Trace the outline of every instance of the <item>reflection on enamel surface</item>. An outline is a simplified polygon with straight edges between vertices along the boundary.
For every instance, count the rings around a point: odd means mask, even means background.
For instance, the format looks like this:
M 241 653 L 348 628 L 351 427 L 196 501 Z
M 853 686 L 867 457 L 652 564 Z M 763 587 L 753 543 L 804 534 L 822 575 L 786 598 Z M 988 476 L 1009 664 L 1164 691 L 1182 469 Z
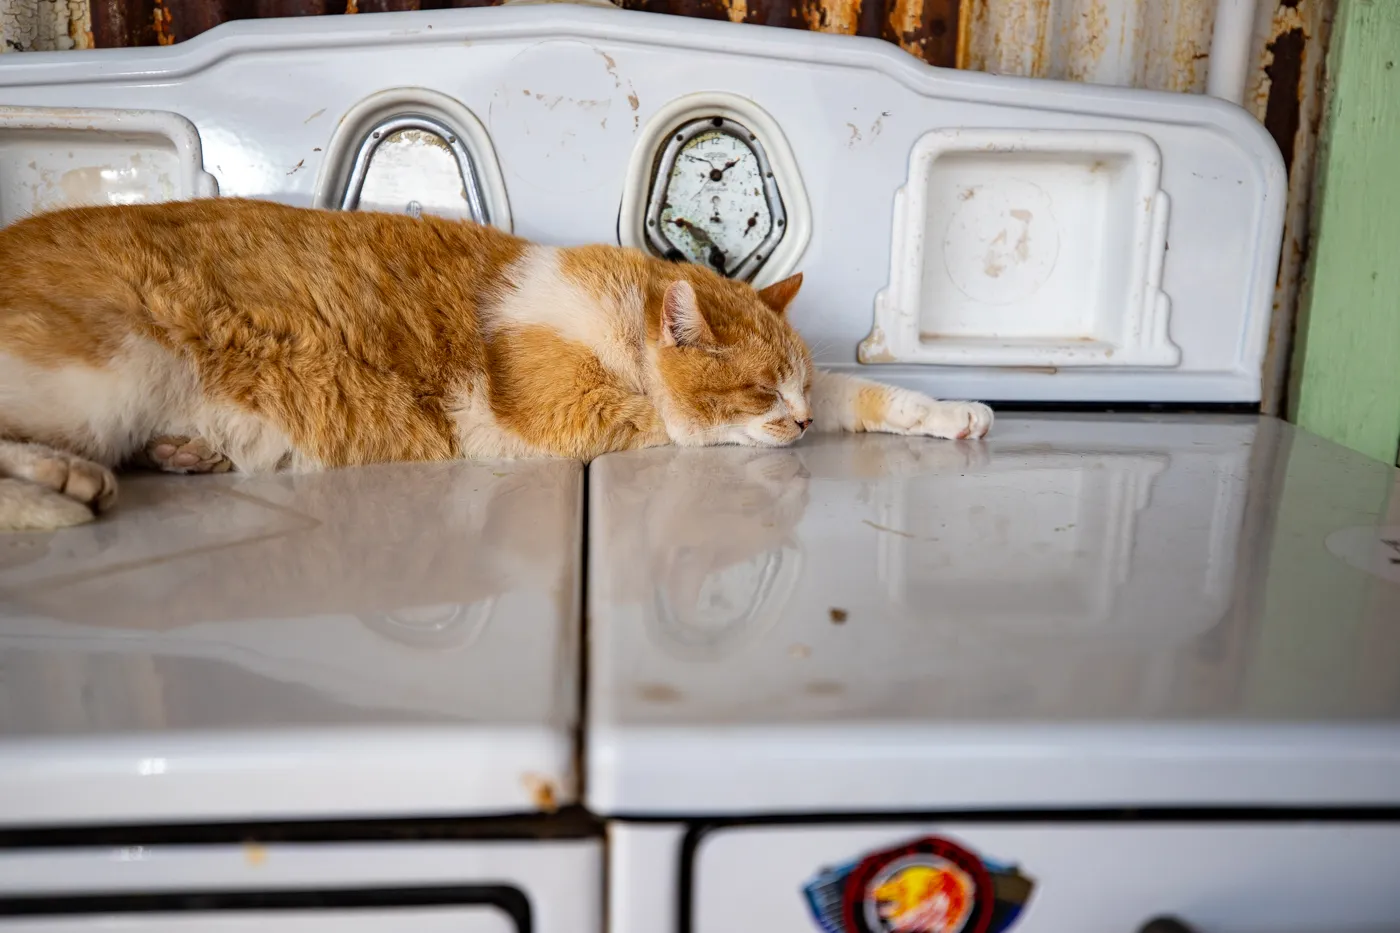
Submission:
M 648 600 L 653 608 L 651 634 L 659 646 L 678 657 L 717 659 L 731 653 L 777 619 L 801 574 L 802 553 L 789 534 L 807 505 L 808 474 L 797 451 L 745 448 L 678 448 L 642 452 L 618 467 L 616 492 L 628 505 L 624 526 L 608 526 L 608 536 L 627 541 L 639 536 L 657 546 L 637 573 L 606 580 L 615 599 Z
M 1266 631 L 1286 624 L 1284 606 L 1265 620 L 1263 601 L 1278 473 L 1285 449 L 1278 424 L 1250 418 L 1109 420 L 1059 416 L 1003 420 L 991 441 L 976 445 L 882 436 L 822 437 L 782 452 L 659 450 L 604 458 L 593 466 L 594 533 L 591 537 L 591 612 L 598 645 L 592 681 L 596 714 L 609 723 L 759 723 L 831 720 L 1111 720 L 1280 715 L 1281 705 L 1249 696 L 1244 685 L 1268 671 L 1258 644 Z M 1400 693 L 1389 691 L 1385 708 L 1400 708 Z M 1375 700 L 1356 695 L 1336 708 Z M 777 466 L 791 478 L 775 483 Z
M 383 465 L 306 476 L 128 477 L 118 510 L 101 522 L 48 535 L 13 535 L 0 546 L 0 733 L 227 727 L 382 719 L 563 721 L 571 715 L 578 575 L 581 469 L 576 463 L 538 462 Z

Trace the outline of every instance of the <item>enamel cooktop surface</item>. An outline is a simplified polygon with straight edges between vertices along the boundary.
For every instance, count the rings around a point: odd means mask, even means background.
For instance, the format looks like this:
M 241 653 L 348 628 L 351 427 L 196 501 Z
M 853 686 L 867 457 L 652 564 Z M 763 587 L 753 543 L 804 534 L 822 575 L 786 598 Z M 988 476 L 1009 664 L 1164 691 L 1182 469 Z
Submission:
M 574 462 L 377 465 L 309 476 L 125 476 L 117 510 L 96 523 L 55 533 L 0 536 L 0 825 L 525 812 L 569 802 L 575 793 L 574 732 L 576 721 L 583 468 Z
M 689 815 L 1008 807 L 1400 803 L 1400 472 L 1267 418 L 1056 415 L 1002 418 L 985 444 L 882 436 L 817 437 L 791 450 L 662 449 L 604 457 L 590 471 L 588 803 L 601 813 Z

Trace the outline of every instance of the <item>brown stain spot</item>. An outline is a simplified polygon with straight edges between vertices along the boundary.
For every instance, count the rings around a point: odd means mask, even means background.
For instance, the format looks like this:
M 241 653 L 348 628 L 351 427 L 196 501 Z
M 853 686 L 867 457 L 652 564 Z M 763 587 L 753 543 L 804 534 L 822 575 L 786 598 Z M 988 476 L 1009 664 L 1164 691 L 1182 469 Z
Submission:
M 795 643 L 789 647 L 789 655 L 793 658 L 799 660 L 804 660 L 810 658 L 812 651 L 811 646 L 801 643 Z
M 1265 71 L 1270 80 L 1270 90 L 1263 123 L 1281 150 L 1286 171 L 1291 172 L 1298 132 L 1301 124 L 1301 103 L 1302 93 L 1300 85 L 1303 75 L 1303 59 L 1307 38 L 1304 29 L 1296 28 L 1278 35 L 1268 46 L 1272 59 Z
M 547 813 L 555 813 L 559 808 L 559 796 L 554 782 L 550 779 L 534 773 L 523 774 L 521 780 L 527 791 L 535 808 L 540 811 Z
M 292 169 L 286 173 L 289 176 L 295 173 L 304 167 L 304 159 L 298 161 Z
M 659 683 L 645 683 L 637 686 L 637 695 L 644 702 L 656 704 L 670 704 L 678 702 L 683 698 L 682 692 L 670 685 Z
M 639 108 L 639 98 L 635 91 L 629 93 L 627 97 L 630 107 L 635 113 Z
M 1029 258 L 1029 225 L 1034 216 L 1030 211 L 1022 209 L 1014 209 L 1010 211 L 1012 217 L 1022 223 L 1023 227 L 1018 236 L 1014 252 L 1017 260 L 1025 263 Z
M 303 122 L 304 125 L 309 123 L 326 112 L 326 108 L 321 108 L 309 115 Z
M 265 846 L 252 842 L 248 842 L 243 846 L 244 857 L 246 864 L 251 867 L 256 868 L 262 867 L 266 863 L 268 856 L 267 850 Z
M 805 694 L 815 697 L 839 697 L 845 693 L 845 687 L 842 683 L 835 681 L 813 681 L 804 685 L 803 690 Z
M 845 609 L 832 606 L 829 610 L 830 621 L 834 624 L 839 625 L 843 624 L 848 620 L 849 612 Z
M 959 200 L 966 201 L 973 199 L 976 196 L 977 186 L 962 189 L 959 195 Z

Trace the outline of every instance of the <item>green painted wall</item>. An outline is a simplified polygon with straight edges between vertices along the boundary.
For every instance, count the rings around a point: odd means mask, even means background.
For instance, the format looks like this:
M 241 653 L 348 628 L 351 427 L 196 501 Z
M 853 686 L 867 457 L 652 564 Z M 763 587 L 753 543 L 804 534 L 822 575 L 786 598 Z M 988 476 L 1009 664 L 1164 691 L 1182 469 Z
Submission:
M 1290 412 L 1298 425 L 1374 457 L 1395 463 L 1400 445 L 1400 0 L 1340 0 L 1327 67 L 1330 88 L 1321 142 L 1311 268 L 1299 315 Z

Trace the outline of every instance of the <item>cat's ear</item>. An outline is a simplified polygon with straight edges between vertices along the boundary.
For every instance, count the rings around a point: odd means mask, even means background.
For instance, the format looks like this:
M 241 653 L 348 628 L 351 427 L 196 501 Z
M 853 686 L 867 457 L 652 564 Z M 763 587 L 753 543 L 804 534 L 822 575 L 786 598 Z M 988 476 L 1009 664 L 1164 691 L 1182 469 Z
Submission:
M 662 304 L 660 347 L 690 347 L 712 342 L 713 336 L 699 309 L 695 291 L 688 281 L 676 280 L 667 287 Z
M 797 294 L 803 282 L 803 275 L 799 272 L 783 280 L 759 290 L 758 294 L 763 303 L 779 315 L 783 315 L 791 302 Z

